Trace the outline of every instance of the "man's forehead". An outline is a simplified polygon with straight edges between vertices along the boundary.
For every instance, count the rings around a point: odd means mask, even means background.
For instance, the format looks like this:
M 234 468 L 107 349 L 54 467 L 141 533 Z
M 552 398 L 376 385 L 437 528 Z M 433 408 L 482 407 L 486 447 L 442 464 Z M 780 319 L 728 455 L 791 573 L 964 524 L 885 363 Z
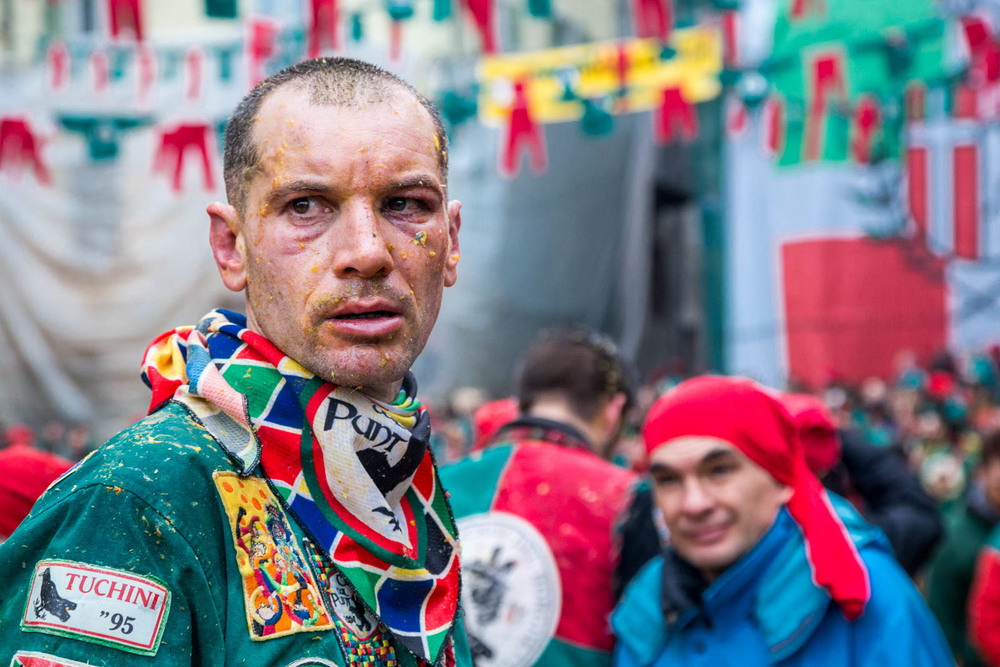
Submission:
M 411 92 L 401 87 L 391 88 L 385 96 L 377 100 L 368 99 L 346 95 L 339 99 L 328 96 L 316 98 L 307 82 L 291 82 L 282 86 L 267 96 L 262 103 L 257 116 L 257 125 L 279 122 L 285 123 L 289 120 L 306 119 L 317 114 L 328 113 L 342 114 L 348 116 L 379 108 L 389 110 L 406 120 L 407 124 L 420 123 L 431 137 L 435 131 L 433 119 L 428 111 Z
M 749 460 L 734 444 L 722 439 L 710 436 L 682 436 L 662 443 L 653 450 L 650 457 L 651 466 L 655 465 L 674 468 L 695 466 L 708 459 L 731 457 Z

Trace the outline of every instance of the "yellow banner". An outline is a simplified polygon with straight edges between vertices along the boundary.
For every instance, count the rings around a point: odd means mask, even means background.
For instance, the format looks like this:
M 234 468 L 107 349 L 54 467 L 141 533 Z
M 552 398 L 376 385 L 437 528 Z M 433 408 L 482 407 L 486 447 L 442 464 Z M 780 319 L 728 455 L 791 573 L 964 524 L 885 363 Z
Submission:
M 658 106 L 663 88 L 681 87 L 685 100 L 694 103 L 713 99 L 721 91 L 718 76 L 722 68 L 722 48 L 720 34 L 716 28 L 693 27 L 673 31 L 669 45 L 677 52 L 670 58 L 661 60 L 661 44 L 655 39 L 632 39 L 609 42 L 598 42 L 539 51 L 488 56 L 481 59 L 479 67 L 480 94 L 479 117 L 484 124 L 496 125 L 506 123 L 513 98 L 513 84 L 519 80 L 525 83 L 532 118 L 547 123 L 579 119 L 583 113 L 582 99 L 614 98 L 615 102 L 611 111 L 617 113 L 646 110 Z M 567 99 L 567 83 L 574 94 Z

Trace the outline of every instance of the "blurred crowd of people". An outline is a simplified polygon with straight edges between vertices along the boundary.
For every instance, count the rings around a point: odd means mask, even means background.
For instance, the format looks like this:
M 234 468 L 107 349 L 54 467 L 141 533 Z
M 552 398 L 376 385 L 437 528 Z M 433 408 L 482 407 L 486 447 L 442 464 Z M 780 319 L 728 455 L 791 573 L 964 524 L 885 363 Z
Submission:
M 785 392 L 775 393 L 797 428 L 809 467 L 824 486 L 848 500 L 869 523 L 882 529 L 902 570 L 914 580 L 940 625 L 959 665 L 1000 665 L 1000 575 L 1000 387 L 1000 346 L 964 356 L 943 352 L 922 366 L 913 355 L 901 354 L 896 376 L 851 383 L 834 377 L 824 388 L 807 388 L 792 382 Z M 565 508 L 578 501 L 581 478 L 605 495 L 613 485 L 620 492 L 599 516 L 608 525 L 623 523 L 625 537 L 613 557 L 604 552 L 606 596 L 595 596 L 594 581 L 576 590 L 600 601 L 597 619 L 606 618 L 623 594 L 624 586 L 671 538 L 649 488 L 650 444 L 641 435 L 651 407 L 688 378 L 672 372 L 654 372 L 638 387 L 630 379 L 636 374 L 618 359 L 611 343 L 596 333 L 579 330 L 572 334 L 601 352 L 589 377 L 586 354 L 564 357 L 543 337 L 521 362 L 516 395 L 495 398 L 475 387 L 457 389 L 445 402 L 428 405 L 432 420 L 432 445 L 450 488 L 459 488 L 459 498 L 451 497 L 460 522 L 464 511 L 462 485 L 491 474 L 481 459 L 495 444 L 544 441 L 597 455 L 602 463 L 564 456 L 542 485 Z M 95 447 L 89 428 L 53 420 L 35 430 L 23 424 L 3 425 L 0 455 L 0 504 L 8 514 L 0 525 L 0 535 L 9 535 L 47 485 Z M 498 546 L 475 562 L 474 544 L 467 552 L 468 576 L 495 587 Z M 474 656 L 493 655 L 488 630 L 468 621 Z M 595 397 L 608 387 L 609 397 L 587 403 L 587 391 L 575 396 L 559 394 L 561 385 L 584 385 L 596 377 Z M 504 497 L 514 511 L 532 517 L 535 495 L 521 508 L 498 488 L 496 498 Z M 609 629 L 606 637 L 593 642 L 596 650 L 609 650 L 614 642 Z M 572 485 L 562 490 L 559 469 L 572 471 Z M 533 449 L 515 446 L 507 455 L 524 459 Z M 573 552 L 573 547 L 551 538 L 552 549 Z M 539 481 L 546 463 L 537 461 L 530 466 Z M 545 655 L 573 658 L 550 647 Z

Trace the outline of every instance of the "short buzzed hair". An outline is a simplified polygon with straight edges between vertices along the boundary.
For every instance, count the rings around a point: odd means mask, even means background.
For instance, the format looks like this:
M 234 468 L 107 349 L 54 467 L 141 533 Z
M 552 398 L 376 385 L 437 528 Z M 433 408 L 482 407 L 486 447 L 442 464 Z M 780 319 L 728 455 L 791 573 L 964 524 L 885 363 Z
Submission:
M 246 204 L 248 184 L 259 167 L 260 151 L 253 137 L 254 122 L 265 100 L 274 92 L 288 85 L 300 86 L 307 90 L 312 104 L 361 109 L 399 99 L 400 93 L 412 95 L 429 114 L 432 120 L 436 136 L 437 159 L 443 181 L 446 186 L 448 171 L 448 141 L 441 113 L 429 99 L 397 76 L 373 64 L 349 58 L 338 57 L 306 60 L 284 69 L 270 76 L 253 88 L 240 102 L 230 117 L 225 130 L 224 175 L 227 199 L 243 217 Z
M 582 325 L 568 327 L 542 331 L 525 352 L 517 373 L 517 399 L 522 413 L 528 413 L 536 402 L 545 396 L 554 394 L 563 397 L 576 416 L 586 421 L 592 420 L 605 402 L 621 392 L 626 396 L 623 412 L 628 410 L 634 398 L 630 370 L 612 341 L 602 334 Z

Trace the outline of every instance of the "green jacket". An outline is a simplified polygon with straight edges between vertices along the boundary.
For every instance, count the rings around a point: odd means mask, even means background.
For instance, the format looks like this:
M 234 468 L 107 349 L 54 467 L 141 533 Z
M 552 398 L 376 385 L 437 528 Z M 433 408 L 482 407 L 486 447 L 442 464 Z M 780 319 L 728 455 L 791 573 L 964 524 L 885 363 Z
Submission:
M 94 665 L 225 665 L 284 666 L 372 664 L 416 665 L 416 659 L 403 648 L 396 650 L 388 633 L 381 634 L 378 627 L 350 652 L 346 648 L 366 611 L 318 564 L 325 558 L 309 550 L 307 534 L 284 510 L 262 477 L 238 478 L 234 463 L 207 431 L 180 404 L 170 404 L 124 431 L 55 482 L 0 550 L 0 665 L 30 664 L 33 652 Z M 246 530 L 221 500 L 223 486 L 238 497 L 246 485 L 242 501 L 252 514 L 257 509 L 261 520 Z M 453 632 L 458 665 L 472 664 L 461 622 Z M 358 657 L 367 651 L 383 657 L 372 662 Z M 247 590 L 247 580 L 260 584 L 252 591 Z
M 955 503 L 947 513 L 945 524 L 945 539 L 933 557 L 928 571 L 926 596 L 929 606 L 937 618 L 953 653 L 964 661 L 965 667 L 986 667 L 969 643 L 967 632 L 967 600 L 979 550 L 990 534 L 995 521 L 972 509 L 965 500 Z

